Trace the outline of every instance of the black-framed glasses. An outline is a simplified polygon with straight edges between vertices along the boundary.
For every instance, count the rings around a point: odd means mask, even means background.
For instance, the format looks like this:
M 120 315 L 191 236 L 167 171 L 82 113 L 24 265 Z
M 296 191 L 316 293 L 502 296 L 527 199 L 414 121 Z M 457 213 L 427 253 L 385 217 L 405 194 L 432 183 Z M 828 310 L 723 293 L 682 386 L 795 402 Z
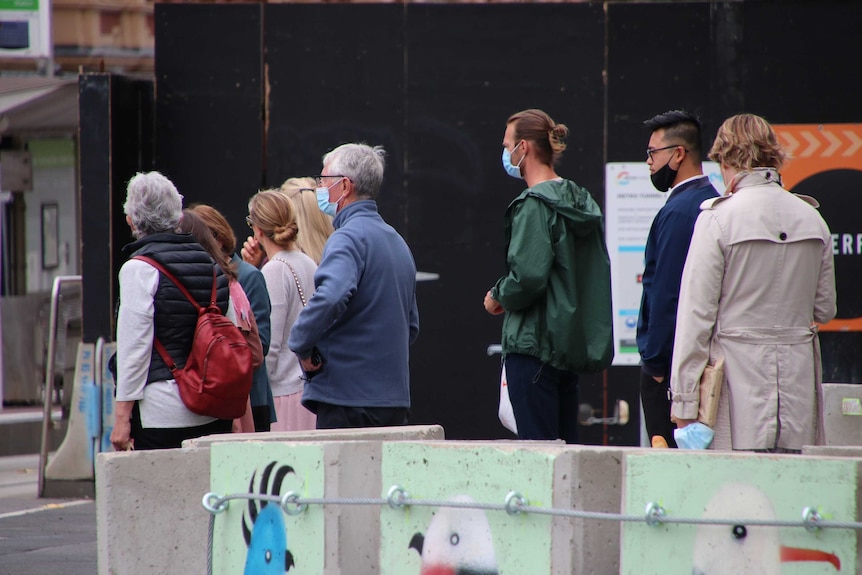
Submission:
M 323 181 L 322 183 L 323 178 L 345 178 L 349 179 L 349 176 L 339 175 L 330 174 L 328 175 L 316 175 L 312 176 L 315 181 L 317 186 L 323 186 Z
M 315 193 L 315 190 L 311 188 L 299 188 L 298 192 L 300 193 L 307 192 Z
M 655 152 L 681 147 L 687 152 L 689 151 L 682 145 L 679 144 L 675 145 L 666 146 L 661 148 L 656 148 L 652 149 L 648 148 L 646 151 L 647 156 L 649 160 L 654 160 L 653 155 Z
M 253 223 L 249 215 L 245 217 L 245 222 L 249 228 L 251 228 L 253 227 Z

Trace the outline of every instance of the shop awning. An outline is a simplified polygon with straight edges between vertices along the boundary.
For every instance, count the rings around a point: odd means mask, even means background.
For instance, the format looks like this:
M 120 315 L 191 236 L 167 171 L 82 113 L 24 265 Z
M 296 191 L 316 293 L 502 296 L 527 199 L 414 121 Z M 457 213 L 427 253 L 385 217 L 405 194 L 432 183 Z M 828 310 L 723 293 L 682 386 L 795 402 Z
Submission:
M 78 87 L 77 78 L 65 78 L 25 77 L 0 77 L 0 135 L 9 135 L 45 131 L 77 131 L 78 123 Z

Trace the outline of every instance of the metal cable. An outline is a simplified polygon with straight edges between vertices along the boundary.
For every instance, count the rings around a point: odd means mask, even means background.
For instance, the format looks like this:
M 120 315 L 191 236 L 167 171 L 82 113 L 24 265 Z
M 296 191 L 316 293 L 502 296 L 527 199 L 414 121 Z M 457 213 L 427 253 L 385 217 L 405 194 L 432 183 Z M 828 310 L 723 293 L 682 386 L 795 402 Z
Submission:
M 207 544 L 207 575 L 212 575 L 214 527 L 215 516 L 227 509 L 228 502 L 235 499 L 264 501 L 278 504 L 287 515 L 297 515 L 305 511 L 308 505 L 371 505 L 388 506 L 394 509 L 415 506 L 504 511 L 511 515 L 518 515 L 523 513 L 563 517 L 628 522 L 643 522 L 652 527 L 663 524 L 677 524 L 731 526 L 736 525 L 786 527 L 801 527 L 810 532 L 823 528 L 862 529 L 862 523 L 824 520 L 814 507 L 806 507 L 802 513 L 803 521 L 746 519 L 676 518 L 667 516 L 665 510 L 656 503 L 648 503 L 644 515 L 632 515 L 530 506 L 520 494 L 514 491 L 509 493 L 504 504 L 441 500 L 426 500 L 412 499 L 400 486 L 392 486 L 388 498 L 303 498 L 292 492 L 282 496 L 244 493 L 232 494 L 221 497 L 213 493 L 207 493 L 201 502 L 210 514 Z
M 214 532 L 215 514 L 211 513 L 209 519 L 208 531 L 207 548 L 207 575 L 212 575 L 213 565 L 213 546 Z
M 644 515 L 638 515 L 539 507 L 530 506 L 520 494 L 512 492 L 507 496 L 505 504 L 487 503 L 467 501 L 433 500 L 412 499 L 401 487 L 393 486 L 389 498 L 303 498 L 292 492 L 283 496 L 243 493 L 220 496 L 210 493 L 204 496 L 204 506 L 210 513 L 210 539 L 215 514 L 225 510 L 229 501 L 236 499 L 265 501 L 279 504 L 288 515 L 296 515 L 303 512 L 308 505 L 370 505 L 389 506 L 396 510 L 405 507 L 427 507 L 473 509 L 491 511 L 504 511 L 512 515 L 529 514 L 626 522 L 645 522 L 651 526 L 662 524 L 771 526 L 776 527 L 802 527 L 810 531 L 826 528 L 862 530 L 862 523 L 825 520 L 812 506 L 803 509 L 802 520 L 754 519 L 689 518 L 668 516 L 662 507 L 654 503 L 648 504 Z M 211 561 L 211 540 L 208 546 L 208 560 Z

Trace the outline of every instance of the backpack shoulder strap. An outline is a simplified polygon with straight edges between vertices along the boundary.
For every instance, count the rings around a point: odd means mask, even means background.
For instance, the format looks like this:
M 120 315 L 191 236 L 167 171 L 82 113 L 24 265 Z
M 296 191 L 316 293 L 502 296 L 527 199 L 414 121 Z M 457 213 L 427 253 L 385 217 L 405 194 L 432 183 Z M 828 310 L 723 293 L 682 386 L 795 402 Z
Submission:
M 200 307 L 185 287 L 161 264 L 155 260 L 146 256 L 133 256 L 133 258 L 144 262 L 154 267 L 172 281 L 195 307 L 198 311 Z M 172 358 L 158 338 L 154 334 L 154 347 L 161 357 L 165 364 L 173 374 L 177 367 Z
M 187 289 L 167 268 L 157 261 L 147 256 L 133 256 L 133 258 L 147 263 L 154 267 L 173 283 L 189 301 L 195 308 L 200 313 L 201 307 Z M 213 267 L 213 285 L 211 301 L 215 303 L 216 293 L 216 283 L 215 270 Z

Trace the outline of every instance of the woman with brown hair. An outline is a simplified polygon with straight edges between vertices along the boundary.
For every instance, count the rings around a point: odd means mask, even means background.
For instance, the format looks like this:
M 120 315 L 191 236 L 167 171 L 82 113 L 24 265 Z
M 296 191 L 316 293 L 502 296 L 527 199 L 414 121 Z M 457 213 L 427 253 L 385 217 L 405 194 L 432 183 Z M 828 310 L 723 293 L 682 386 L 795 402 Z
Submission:
M 568 443 L 577 442 L 578 373 L 600 371 L 609 365 L 613 355 L 609 260 L 604 239 L 603 217 L 600 209 L 587 190 L 557 175 L 554 166 L 565 148 L 566 126 L 556 123 L 542 110 L 530 109 L 514 114 L 508 119 L 503 140 L 502 166 L 510 176 L 524 180 L 528 187 L 512 201 L 506 212 L 506 252 L 507 272 L 485 296 L 484 307 L 492 315 L 505 314 L 502 337 L 502 353 L 519 439 L 563 439 Z
M 277 420 L 270 428 L 274 431 L 283 431 L 315 429 L 316 425 L 315 416 L 301 404 L 303 385 L 303 373 L 296 355 L 288 348 L 287 343 L 292 325 L 315 290 L 314 273 L 317 267 L 312 259 L 300 251 L 297 245 L 297 238 L 300 231 L 293 202 L 278 190 L 265 190 L 253 196 L 249 203 L 249 215 L 246 220 L 253 231 L 254 238 L 263 249 L 268 260 L 261 270 L 265 279 L 271 302 L 271 337 L 269 351 L 266 356 L 266 363 L 275 404 Z
M 671 379 L 672 417 L 681 429 L 698 419 L 699 383 L 706 366 L 724 358 L 724 372 L 714 433 L 713 449 L 795 452 L 816 441 L 816 419 L 821 370 L 817 324 L 831 320 L 837 312 L 831 234 L 813 198 L 792 194 L 783 188 L 779 171 L 786 157 L 771 126 L 762 117 L 742 113 L 724 121 L 708 156 L 719 164 L 727 188 L 724 196 L 701 203 L 682 277 L 678 310 L 681 320 L 676 327 Z
M 263 366 L 264 360 L 264 352 L 257 325 L 249 300 L 242 286 L 238 281 L 237 268 L 228 255 L 223 252 L 219 243 L 203 219 L 194 211 L 190 209 L 184 209 L 182 218 L 177 228 L 177 232 L 190 234 L 198 244 L 204 248 L 223 271 L 228 278 L 231 307 L 234 315 L 231 319 L 243 333 L 252 353 L 252 365 L 256 370 Z M 245 413 L 233 421 L 233 432 L 254 432 L 254 426 L 253 415 L 249 396 Z
M 248 298 L 257 326 L 264 355 L 268 352 L 270 340 L 270 301 L 265 280 L 260 270 L 244 261 L 236 253 L 236 238 L 232 228 L 222 214 L 213 207 L 203 204 L 195 204 L 190 208 L 206 225 L 220 247 L 221 252 L 236 268 L 238 281 Z M 253 427 L 249 428 L 244 425 L 238 430 L 242 432 L 258 431 L 269 431 L 276 416 L 273 397 L 266 366 L 261 364 L 254 372 L 252 388 L 250 394 L 251 414 L 253 418 Z

